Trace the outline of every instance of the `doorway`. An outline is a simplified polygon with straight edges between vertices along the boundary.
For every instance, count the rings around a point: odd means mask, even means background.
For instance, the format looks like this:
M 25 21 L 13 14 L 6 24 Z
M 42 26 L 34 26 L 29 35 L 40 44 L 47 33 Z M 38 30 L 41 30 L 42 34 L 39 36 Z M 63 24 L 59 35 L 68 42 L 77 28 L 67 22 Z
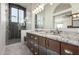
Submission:
M 21 33 L 22 25 L 24 22 L 25 15 L 26 11 L 26 8 L 23 7 L 16 4 L 11 4 L 10 2 L 9 7 L 9 27 L 8 31 L 9 29 L 8 37 L 7 44 L 12 44 L 13 43 L 20 42 L 21 41 L 20 37 L 21 39 Z

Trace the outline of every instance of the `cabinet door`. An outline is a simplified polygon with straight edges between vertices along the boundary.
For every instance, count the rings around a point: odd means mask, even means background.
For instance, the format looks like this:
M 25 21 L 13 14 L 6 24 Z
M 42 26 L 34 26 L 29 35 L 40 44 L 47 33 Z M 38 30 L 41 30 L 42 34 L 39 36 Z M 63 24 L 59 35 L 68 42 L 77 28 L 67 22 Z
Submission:
M 79 47 L 77 48 L 78 52 L 78 56 L 79 54 Z
M 34 40 L 33 40 L 35 44 L 38 44 L 39 36 L 35 35 L 34 36 Z
M 61 43 L 61 54 L 64 55 L 76 55 L 78 51 L 77 47 L 69 44 Z
M 46 47 L 46 38 L 44 37 L 39 37 L 39 45 L 42 45 L 40 46 Z
M 47 49 L 43 47 L 39 47 L 39 55 L 47 55 Z
M 35 44 L 33 46 L 33 53 L 34 55 L 38 55 L 39 54 L 38 50 L 38 46 L 39 45 Z
M 33 54 L 34 49 L 33 44 L 29 44 L 31 45 L 30 48 L 30 49 Z
M 27 42 L 27 45 L 30 50 L 31 48 L 31 43 L 29 42 Z
M 60 54 L 60 42 L 50 39 L 48 39 L 49 44 L 47 48 L 48 48 L 53 51 L 54 51 L 59 54 Z
M 33 41 L 34 37 L 34 34 L 30 34 L 30 37 Z
M 34 35 L 29 33 L 29 40 L 33 45 L 34 41 L 33 43 L 34 38 Z
M 30 34 L 28 33 L 26 34 L 28 38 L 30 38 Z

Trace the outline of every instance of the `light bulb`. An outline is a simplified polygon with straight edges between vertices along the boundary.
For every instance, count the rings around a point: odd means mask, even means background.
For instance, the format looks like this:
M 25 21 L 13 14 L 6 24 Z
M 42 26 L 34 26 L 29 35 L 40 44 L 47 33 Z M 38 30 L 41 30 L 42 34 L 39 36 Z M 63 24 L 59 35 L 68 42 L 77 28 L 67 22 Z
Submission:
M 76 17 L 78 15 L 73 15 L 73 17 Z
M 42 11 L 39 7 L 39 12 L 41 12 Z
M 40 9 L 36 8 L 36 12 L 37 11 Z
M 42 11 L 44 9 L 44 5 L 39 5 L 39 7 Z
M 76 15 L 79 17 L 79 14 Z

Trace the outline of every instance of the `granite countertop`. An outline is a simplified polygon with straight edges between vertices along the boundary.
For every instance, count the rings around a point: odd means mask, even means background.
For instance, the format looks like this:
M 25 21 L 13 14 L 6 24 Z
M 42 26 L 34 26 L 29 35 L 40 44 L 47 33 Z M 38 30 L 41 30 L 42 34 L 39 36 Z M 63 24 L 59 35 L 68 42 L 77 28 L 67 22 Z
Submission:
M 79 39 L 78 38 L 76 39 L 75 40 L 72 35 L 72 38 L 69 38 L 64 35 L 63 36 L 61 35 L 55 35 L 50 33 L 40 32 L 30 31 L 32 32 L 28 32 L 28 33 L 35 34 L 41 36 L 46 37 L 50 39 L 56 40 L 62 42 L 68 43 L 74 45 L 79 46 Z

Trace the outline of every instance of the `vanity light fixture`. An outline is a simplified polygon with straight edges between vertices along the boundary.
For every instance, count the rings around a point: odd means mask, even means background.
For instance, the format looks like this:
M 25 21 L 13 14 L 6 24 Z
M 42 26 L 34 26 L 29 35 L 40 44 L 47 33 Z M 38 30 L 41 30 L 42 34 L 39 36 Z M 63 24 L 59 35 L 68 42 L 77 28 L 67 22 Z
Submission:
M 42 11 L 41 8 L 38 8 L 38 13 Z
M 32 10 L 32 13 L 35 14 L 35 10 Z
M 36 8 L 36 14 L 40 11 L 38 10 L 40 9 Z
M 79 17 L 79 13 L 75 13 L 77 14 L 72 14 L 73 17 L 76 18 L 74 17 Z
M 42 11 L 43 9 L 44 11 L 44 8 L 45 4 L 42 4 L 40 5 L 32 11 L 35 15 L 36 14 Z
M 79 17 L 79 14 L 77 14 L 77 17 Z
M 39 11 L 37 9 L 35 13 L 37 14 Z
M 77 15 L 73 15 L 73 17 L 77 17 Z

